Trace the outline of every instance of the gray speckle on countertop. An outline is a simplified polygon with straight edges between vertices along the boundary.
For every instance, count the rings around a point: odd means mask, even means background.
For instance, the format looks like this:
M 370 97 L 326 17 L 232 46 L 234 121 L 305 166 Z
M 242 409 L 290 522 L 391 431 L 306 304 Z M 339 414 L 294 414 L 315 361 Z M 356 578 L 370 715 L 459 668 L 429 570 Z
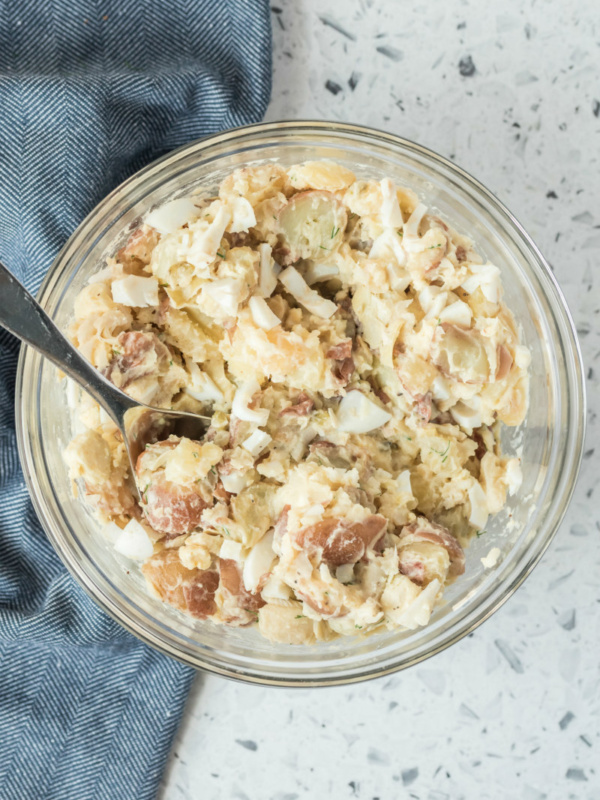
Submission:
M 580 333 L 588 387 L 587 456 L 569 512 L 544 559 L 514 597 L 476 632 L 430 660 L 400 674 L 356 686 L 314 690 L 277 690 L 236 684 L 210 675 L 197 677 L 164 779 L 160 800 L 281 800 L 348 799 L 489 800 L 600 799 L 600 92 L 598 77 L 600 14 L 595 0 L 570 5 L 560 0 L 506 0 L 501 4 L 462 0 L 432 3 L 391 0 L 279 0 L 274 16 L 274 89 L 267 120 L 318 118 L 362 123 L 397 133 L 440 152 L 477 177 L 511 209 L 549 259 Z

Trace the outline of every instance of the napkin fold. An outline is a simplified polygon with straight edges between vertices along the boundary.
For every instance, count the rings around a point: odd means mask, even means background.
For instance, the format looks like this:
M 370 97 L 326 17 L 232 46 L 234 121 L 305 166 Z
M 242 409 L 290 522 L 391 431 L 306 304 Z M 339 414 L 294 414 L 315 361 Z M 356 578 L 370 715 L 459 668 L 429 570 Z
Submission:
M 173 148 L 213 132 L 262 119 L 271 89 L 271 38 L 268 3 L 264 0 L 0 0 L 0 259 L 34 293 L 58 251 L 83 217 L 117 184 L 150 161 Z M 0 798 L 10 800 L 120 800 L 154 798 L 194 672 L 145 646 L 99 610 L 69 576 L 47 540 L 32 508 L 18 461 L 14 421 L 14 389 L 19 343 L 0 327 Z

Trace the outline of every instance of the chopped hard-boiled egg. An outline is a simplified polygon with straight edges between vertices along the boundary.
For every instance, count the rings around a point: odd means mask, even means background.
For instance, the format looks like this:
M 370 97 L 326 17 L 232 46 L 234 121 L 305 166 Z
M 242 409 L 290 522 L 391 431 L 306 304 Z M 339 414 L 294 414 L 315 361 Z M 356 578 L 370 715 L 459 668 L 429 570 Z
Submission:
M 185 197 L 170 201 L 154 209 L 146 216 L 145 222 L 149 225 L 162 234 L 170 234 L 175 232 L 180 228 L 199 216 L 201 210 L 192 197 Z
M 130 559 L 138 561 L 146 561 L 153 553 L 154 549 L 154 545 L 145 528 L 135 519 L 131 519 L 116 540 L 114 544 L 114 549 L 118 552 Z
M 338 428 L 344 432 L 353 433 L 367 433 L 386 424 L 393 416 L 370 399 L 362 392 L 358 390 L 352 390 L 345 395 L 341 402 L 337 412 Z
M 123 305 L 134 307 L 144 307 L 157 306 L 159 302 L 158 292 L 159 286 L 157 278 L 153 277 L 142 277 L 133 275 L 129 275 L 125 277 L 112 282 L 112 295 L 114 302 Z
M 471 274 L 462 282 L 461 287 L 469 294 L 473 293 L 477 288 L 481 288 L 484 295 L 487 300 L 492 303 L 498 303 L 501 295 L 500 270 L 494 265 L 488 263 L 482 265 L 474 264 L 470 264 L 469 267 Z
M 256 325 L 264 330 L 270 330 L 280 324 L 280 319 L 270 308 L 264 298 L 260 296 L 252 296 L 249 301 L 249 305 L 252 317 Z
M 262 579 L 268 574 L 276 558 L 276 555 L 273 549 L 273 532 L 265 534 L 259 542 L 252 547 L 244 563 L 243 574 L 243 579 L 245 587 L 249 592 L 256 592 Z
M 260 391 L 260 384 L 255 380 L 248 380 L 237 389 L 233 399 L 232 408 L 232 413 L 241 420 L 255 423 L 259 425 L 264 425 L 268 422 L 269 414 L 268 409 L 258 409 L 250 408 L 250 404 L 254 395 Z
M 304 279 L 294 267 L 290 266 L 281 272 L 279 276 L 279 280 L 301 305 L 305 307 L 309 312 L 326 319 L 330 318 L 337 310 L 337 305 L 331 301 L 323 297 L 316 291 L 310 288 Z
M 469 517 L 469 523 L 478 530 L 484 530 L 486 526 L 488 518 L 488 506 L 485 492 L 479 482 L 474 481 L 468 491 L 468 496 L 471 509 Z
M 259 292 L 262 297 L 270 297 L 277 286 L 277 276 L 281 271 L 281 267 L 275 263 L 272 257 L 272 251 L 269 244 L 263 243 L 258 246 L 260 259 L 259 264 L 259 279 L 258 288 Z
M 255 457 L 259 455 L 268 445 L 272 441 L 272 437 L 267 432 L 257 429 L 243 442 L 242 447 Z
M 211 223 L 207 224 L 204 219 L 191 226 L 191 242 L 186 254 L 186 259 L 188 263 L 200 270 L 204 268 L 215 260 L 225 232 L 231 220 L 231 214 L 225 206 L 220 205 Z
M 256 218 L 253 207 L 245 197 L 236 197 L 231 200 L 232 214 L 232 218 L 230 226 L 231 233 L 245 232 L 256 224 Z
M 384 178 L 380 182 L 382 197 L 382 203 L 380 216 L 383 226 L 391 228 L 401 228 L 403 224 L 403 218 L 400 208 L 395 184 L 388 178 Z

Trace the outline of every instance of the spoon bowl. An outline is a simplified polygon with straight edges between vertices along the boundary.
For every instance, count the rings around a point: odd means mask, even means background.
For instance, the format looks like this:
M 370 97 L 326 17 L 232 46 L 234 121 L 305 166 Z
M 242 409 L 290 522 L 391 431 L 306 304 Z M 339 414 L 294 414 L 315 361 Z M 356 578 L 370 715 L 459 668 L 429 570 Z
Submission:
M 88 362 L 66 338 L 33 297 L 4 265 L 0 262 L 0 325 L 21 340 L 35 349 L 81 386 L 100 406 L 117 426 L 125 443 L 134 479 L 137 459 L 147 444 L 163 440 L 172 434 L 193 439 L 199 439 L 206 431 L 210 418 L 186 412 L 156 408 L 137 402 L 115 386 Z M 138 485 L 133 479 L 140 505 L 142 501 Z

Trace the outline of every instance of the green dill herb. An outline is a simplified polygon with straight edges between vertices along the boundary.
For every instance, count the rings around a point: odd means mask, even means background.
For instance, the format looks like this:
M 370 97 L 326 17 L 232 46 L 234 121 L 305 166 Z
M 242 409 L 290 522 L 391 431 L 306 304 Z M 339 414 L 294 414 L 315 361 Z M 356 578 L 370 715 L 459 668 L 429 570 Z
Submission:
M 331 249 L 326 247 L 325 247 L 321 245 L 319 245 L 319 248 L 324 250 L 328 251 Z
M 165 283 L 161 283 L 158 285 L 162 288 L 168 288 L 169 284 Z
M 431 450 L 442 457 L 442 463 L 444 463 L 448 457 L 450 445 L 449 441 L 446 448 L 444 451 L 439 451 L 434 448 L 431 448 Z
M 441 319 L 442 318 L 438 317 L 436 323 L 437 325 L 441 325 Z
M 198 453 L 197 452 L 193 452 L 192 454 L 195 459 L 199 458 L 198 457 Z
M 412 437 L 411 437 L 407 435 L 405 435 L 405 437 L 408 441 L 412 441 Z
M 486 533 L 486 531 L 484 530 L 479 530 L 477 531 L 476 532 L 476 536 L 479 537 Z
M 305 618 L 305 615 L 301 614 L 297 615 L 296 615 L 295 619 L 298 619 Z
M 226 258 L 226 254 L 221 252 L 222 251 L 217 251 L 217 254 L 220 258 L 224 259 Z
M 122 354 L 122 351 L 119 350 L 115 348 L 112 348 L 112 350 L 113 354 L 117 356 Z
M 437 244 L 432 246 L 431 246 L 427 248 L 428 250 L 432 249 L 436 249 L 441 247 L 443 245 L 439 244 Z
M 402 238 L 404 234 L 403 230 L 399 230 L 398 229 L 397 234 L 400 238 Z
M 231 537 L 231 534 L 227 527 L 224 527 L 223 529 L 225 533 L 226 536 Z
M 213 465 L 210 469 L 210 472 L 216 475 L 216 470 L 214 466 Z
M 173 366 L 173 362 L 174 363 L 172 359 L 171 359 L 169 363 L 170 366 Z
M 332 228 L 331 239 L 334 239 L 337 234 L 339 231 L 340 230 L 339 227 L 335 226 Z
M 358 629 L 362 629 L 363 626 L 356 624 L 355 623 L 355 628 Z

